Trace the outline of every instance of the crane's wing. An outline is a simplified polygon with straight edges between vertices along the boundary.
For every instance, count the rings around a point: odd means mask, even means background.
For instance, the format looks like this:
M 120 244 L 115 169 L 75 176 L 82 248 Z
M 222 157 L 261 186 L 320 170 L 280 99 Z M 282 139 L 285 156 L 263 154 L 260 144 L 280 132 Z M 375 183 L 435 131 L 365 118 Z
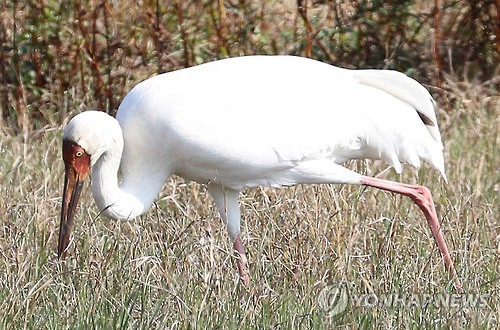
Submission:
M 402 74 L 391 71 L 369 70 L 349 71 L 305 58 L 278 56 L 252 56 L 219 61 L 154 77 L 140 84 L 129 93 L 121 105 L 117 116 L 124 130 L 125 146 L 139 142 L 127 136 L 140 136 L 154 144 L 153 139 L 164 141 L 165 147 L 154 156 L 172 165 L 173 172 L 197 181 L 203 181 L 217 173 L 244 182 L 262 183 L 259 178 L 278 177 L 272 173 L 284 172 L 310 160 L 327 160 L 338 165 L 349 159 L 368 158 L 384 160 L 401 173 L 401 161 L 420 167 L 421 158 L 432 164 L 444 175 L 444 164 L 441 141 L 435 115 L 433 102 L 428 92 L 418 83 Z
M 360 83 L 368 85 L 390 94 L 396 98 L 403 101 L 411 106 L 415 109 L 431 135 L 438 143 L 442 144 L 440 133 L 435 112 L 436 107 L 436 103 L 428 91 L 419 83 L 413 79 L 399 72 L 390 70 L 357 70 L 352 72 L 354 77 L 358 78 Z

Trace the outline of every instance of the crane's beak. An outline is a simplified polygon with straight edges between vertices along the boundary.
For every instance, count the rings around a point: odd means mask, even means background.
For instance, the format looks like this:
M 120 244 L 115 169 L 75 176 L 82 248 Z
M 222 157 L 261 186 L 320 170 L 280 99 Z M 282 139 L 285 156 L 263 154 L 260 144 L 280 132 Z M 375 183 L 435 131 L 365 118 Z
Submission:
M 64 259 L 66 255 L 66 251 L 69 244 L 69 239 L 74 220 L 74 216 L 77 205 L 83 185 L 83 183 L 90 171 L 90 157 L 81 147 L 74 143 L 67 141 L 63 141 L 63 157 L 65 164 L 65 176 L 61 214 L 58 248 L 58 257 Z

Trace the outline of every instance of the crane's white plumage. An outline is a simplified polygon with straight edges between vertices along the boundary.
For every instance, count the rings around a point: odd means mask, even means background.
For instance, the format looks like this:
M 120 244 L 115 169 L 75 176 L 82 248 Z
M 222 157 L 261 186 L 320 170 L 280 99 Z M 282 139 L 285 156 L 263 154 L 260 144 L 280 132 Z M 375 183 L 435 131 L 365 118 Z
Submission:
M 235 239 L 239 232 L 240 217 L 238 205 L 238 192 L 247 187 L 262 186 L 286 186 L 303 183 L 342 183 L 363 184 L 362 176 L 341 166 L 346 160 L 367 158 L 384 160 L 400 174 L 403 162 L 418 167 L 422 159 L 434 166 L 445 176 L 442 144 L 434 110 L 434 102 L 427 90 L 414 80 L 398 72 L 383 70 L 347 70 L 305 58 L 285 56 L 249 56 L 218 61 L 153 77 L 139 84 L 128 93 L 119 108 L 116 119 L 100 112 L 88 111 L 75 116 L 65 130 L 64 139 L 79 144 L 90 156 L 93 169 L 92 192 L 99 209 L 113 218 L 132 219 L 148 210 L 167 178 L 173 174 L 207 185 L 223 218 L 228 225 L 231 238 Z M 121 159 L 122 182 L 120 187 L 116 177 Z
M 251 56 L 213 62 L 188 69 L 156 76 L 137 85 L 124 99 L 117 114 L 118 126 L 111 117 L 99 112 L 85 112 L 75 117 L 66 130 L 64 138 L 77 142 L 91 155 L 93 168 L 93 194 L 99 208 L 114 218 L 131 219 L 148 210 L 167 177 L 174 174 L 205 184 L 215 182 L 234 190 L 263 185 L 286 186 L 302 183 L 359 183 L 357 175 L 338 166 L 347 160 L 361 158 L 382 159 L 401 173 L 401 161 L 419 167 L 421 157 L 445 175 L 441 141 L 434 111 L 434 103 L 428 92 L 414 80 L 398 72 L 385 70 L 347 70 L 305 58 L 285 56 Z M 116 180 L 123 142 L 120 126 L 125 140 L 122 164 L 123 185 L 120 190 Z M 425 126 L 417 112 L 423 113 L 436 126 Z M 108 159 L 112 164 L 104 166 Z M 82 127 L 76 132 L 74 126 Z

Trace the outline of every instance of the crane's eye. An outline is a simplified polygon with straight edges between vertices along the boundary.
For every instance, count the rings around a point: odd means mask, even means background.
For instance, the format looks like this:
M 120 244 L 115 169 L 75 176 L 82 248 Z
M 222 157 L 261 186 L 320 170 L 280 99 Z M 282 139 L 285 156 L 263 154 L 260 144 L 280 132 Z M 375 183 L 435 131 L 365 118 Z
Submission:
M 82 151 L 78 151 L 75 153 L 76 157 L 80 157 L 84 154 L 83 153 Z

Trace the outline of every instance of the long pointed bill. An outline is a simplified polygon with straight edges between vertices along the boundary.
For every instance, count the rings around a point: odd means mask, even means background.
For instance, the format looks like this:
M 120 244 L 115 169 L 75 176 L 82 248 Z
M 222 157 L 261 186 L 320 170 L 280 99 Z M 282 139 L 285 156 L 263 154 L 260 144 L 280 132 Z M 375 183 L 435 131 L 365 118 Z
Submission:
M 74 216 L 84 181 L 88 175 L 90 166 L 90 157 L 81 147 L 74 143 L 67 141 L 63 141 L 63 157 L 65 164 L 65 176 L 61 214 L 60 227 L 58 246 L 58 256 L 63 259 L 65 258 L 70 239 L 70 235 L 74 220 Z
M 428 188 L 421 186 L 414 186 L 391 181 L 368 177 L 363 177 L 361 181 L 362 184 L 397 193 L 410 197 L 423 212 L 426 218 L 434 239 L 444 259 L 445 265 L 454 279 L 454 284 L 456 289 L 459 293 L 463 293 L 463 288 L 460 280 L 457 274 L 443 235 L 440 229 L 439 222 L 431 194 Z
M 74 216 L 76 208 L 80 195 L 83 184 L 74 168 L 66 168 L 61 215 L 58 249 L 58 257 L 64 259 L 66 255 L 66 250 L 69 244 L 69 239 L 74 220 Z

